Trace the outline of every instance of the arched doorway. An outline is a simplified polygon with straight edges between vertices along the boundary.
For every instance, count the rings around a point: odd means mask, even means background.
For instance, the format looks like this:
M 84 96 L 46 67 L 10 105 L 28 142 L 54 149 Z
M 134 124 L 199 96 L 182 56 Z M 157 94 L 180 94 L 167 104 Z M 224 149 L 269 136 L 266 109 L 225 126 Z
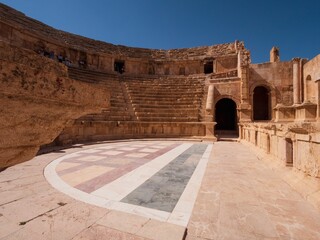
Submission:
M 218 101 L 215 106 L 215 120 L 217 123 L 215 127 L 215 132 L 216 134 L 231 135 L 238 135 L 237 118 L 237 112 L 236 103 L 232 100 L 228 98 L 223 98 Z
M 254 89 L 253 94 L 253 120 L 269 120 L 271 119 L 270 108 L 270 104 L 269 91 L 266 87 L 262 86 L 258 86 Z

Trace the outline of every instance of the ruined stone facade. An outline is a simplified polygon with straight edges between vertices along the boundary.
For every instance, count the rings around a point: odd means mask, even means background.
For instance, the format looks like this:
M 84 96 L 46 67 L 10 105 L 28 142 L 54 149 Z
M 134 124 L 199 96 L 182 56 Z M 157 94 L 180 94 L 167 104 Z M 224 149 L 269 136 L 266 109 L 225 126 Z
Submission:
M 245 47 L 243 42 L 236 41 L 231 43 L 184 49 L 162 50 L 133 48 L 105 43 L 57 30 L 30 18 L 4 5 L 0 5 L 0 36 L 1 44 L 29 51 L 33 54 L 47 55 L 49 57 L 39 56 L 45 62 L 52 62 L 52 74 L 57 73 L 63 69 L 64 77 L 80 84 L 84 82 L 89 86 L 94 86 L 102 90 L 111 91 L 110 108 L 99 113 L 86 115 L 77 119 L 72 125 L 64 125 L 64 129 L 52 144 L 66 145 L 79 142 L 115 139 L 186 137 L 214 140 L 230 135 L 238 135 L 240 140 L 255 146 L 285 165 L 291 166 L 315 177 L 320 177 L 320 154 L 320 55 L 309 61 L 304 59 L 297 58 L 287 62 L 280 62 L 279 48 L 273 48 L 270 52 L 270 62 L 261 64 L 251 64 L 250 53 Z M 61 118 L 55 115 L 52 122 L 43 123 L 49 130 L 52 123 Z M 79 116 L 68 110 L 62 110 L 67 115 Z M 95 103 L 96 99 L 92 96 L 84 101 Z M 1 82 L 5 78 L 1 70 Z

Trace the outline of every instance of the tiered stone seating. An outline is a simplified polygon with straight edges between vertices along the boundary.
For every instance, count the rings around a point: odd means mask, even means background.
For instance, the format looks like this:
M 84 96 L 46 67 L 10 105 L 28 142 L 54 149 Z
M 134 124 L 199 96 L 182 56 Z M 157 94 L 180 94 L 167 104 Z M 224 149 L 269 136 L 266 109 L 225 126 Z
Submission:
M 110 74 L 102 72 L 94 71 L 86 69 L 77 68 L 69 67 L 69 77 L 76 80 L 88 82 L 96 84 L 100 84 L 101 86 L 109 89 L 111 94 L 110 105 L 111 103 L 110 109 L 106 110 L 99 114 L 93 114 L 87 115 L 79 119 L 79 121 L 85 120 L 96 121 L 132 121 L 132 116 L 130 113 L 125 97 L 125 93 L 123 92 L 123 88 L 117 76 Z
M 168 78 L 156 79 L 129 79 L 125 82 L 131 102 L 132 102 L 133 108 L 138 120 L 149 122 L 198 122 L 202 119 L 200 117 L 202 101 L 204 92 L 203 88 L 204 82 L 197 79 L 188 78 L 166 77 Z

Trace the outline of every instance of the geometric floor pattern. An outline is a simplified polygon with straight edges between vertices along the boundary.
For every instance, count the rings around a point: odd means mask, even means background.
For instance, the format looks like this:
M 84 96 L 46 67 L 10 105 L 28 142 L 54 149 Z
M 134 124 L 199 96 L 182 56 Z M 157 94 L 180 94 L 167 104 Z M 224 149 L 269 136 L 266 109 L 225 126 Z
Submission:
M 102 144 L 94 148 L 66 155 L 50 163 L 45 169 L 45 176 L 48 182 L 58 190 L 78 200 L 98 206 L 118 210 L 183 226 L 187 225 L 212 147 L 211 143 L 166 141 L 133 141 Z

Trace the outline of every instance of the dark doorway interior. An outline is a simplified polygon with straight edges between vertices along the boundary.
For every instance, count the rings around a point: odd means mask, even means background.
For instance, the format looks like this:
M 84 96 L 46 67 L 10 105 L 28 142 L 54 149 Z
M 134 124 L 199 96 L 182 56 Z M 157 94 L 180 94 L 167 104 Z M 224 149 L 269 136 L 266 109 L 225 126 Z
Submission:
M 205 62 L 204 65 L 204 73 L 207 74 L 213 73 L 213 61 L 207 61 L 209 62 Z
M 227 130 L 236 131 L 237 129 L 237 122 L 236 105 L 234 101 L 230 99 L 225 98 L 220 100 L 216 103 L 215 110 L 215 120 L 217 124 L 215 128 L 217 130 Z
M 114 63 L 114 71 L 119 72 L 121 74 L 125 72 L 125 62 L 121 60 L 116 60 Z
M 291 139 L 290 138 L 286 138 L 288 139 L 285 139 L 286 143 L 286 166 L 292 166 L 293 164 L 293 143 Z
M 253 120 L 270 120 L 270 104 L 269 93 L 268 89 L 262 86 L 259 86 L 254 89 L 253 98 Z

